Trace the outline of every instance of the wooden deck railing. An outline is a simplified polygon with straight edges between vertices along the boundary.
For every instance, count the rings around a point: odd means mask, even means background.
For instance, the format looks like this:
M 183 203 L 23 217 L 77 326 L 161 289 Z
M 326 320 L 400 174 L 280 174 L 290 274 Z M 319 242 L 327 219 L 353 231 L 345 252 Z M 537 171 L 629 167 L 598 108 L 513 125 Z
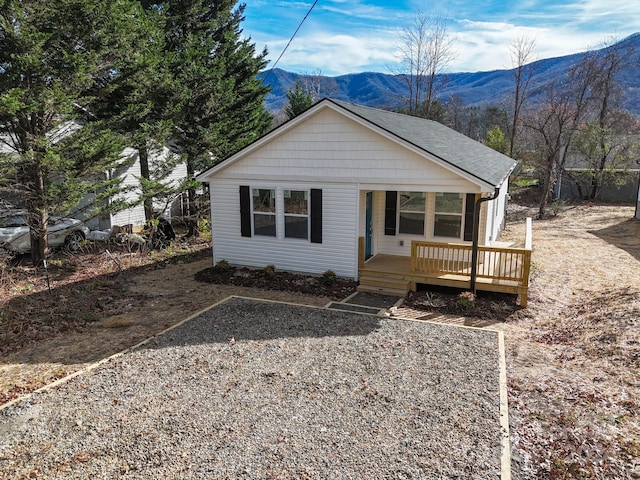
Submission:
M 478 247 L 477 277 L 512 282 L 522 286 L 528 286 L 531 257 L 531 219 L 527 219 L 525 241 L 525 248 L 501 247 L 490 247 L 482 246 Z M 411 269 L 413 273 L 432 275 L 471 275 L 472 246 L 467 244 L 457 244 L 417 241 L 413 241 L 411 252 Z
M 411 245 L 410 268 L 407 257 L 397 257 L 405 259 L 404 267 L 397 267 L 401 262 L 396 261 L 393 267 L 385 266 L 379 272 L 385 272 L 387 267 L 391 273 L 415 284 L 421 283 L 450 286 L 470 285 L 471 278 L 472 246 L 468 244 L 443 243 L 422 241 L 413 241 Z M 523 307 L 527 304 L 532 248 L 532 223 L 530 218 L 527 218 L 524 247 L 478 247 L 476 278 L 481 284 L 477 289 L 520 294 L 520 302 Z M 358 269 L 365 269 L 365 244 L 364 237 L 359 237 L 358 248 Z M 380 269 L 380 263 L 371 270 Z

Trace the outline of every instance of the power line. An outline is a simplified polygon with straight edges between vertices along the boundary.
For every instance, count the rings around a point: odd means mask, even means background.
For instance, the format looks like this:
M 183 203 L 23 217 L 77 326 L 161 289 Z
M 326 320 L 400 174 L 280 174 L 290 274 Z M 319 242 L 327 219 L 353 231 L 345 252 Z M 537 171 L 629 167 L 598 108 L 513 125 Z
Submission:
M 266 77 L 264 78 L 263 83 L 267 83 L 266 82 L 272 73 L 278 63 L 290 45 L 303 24 L 319 0 L 315 0 L 314 2 L 298 26 L 291 37 L 281 53 L 269 71 Z

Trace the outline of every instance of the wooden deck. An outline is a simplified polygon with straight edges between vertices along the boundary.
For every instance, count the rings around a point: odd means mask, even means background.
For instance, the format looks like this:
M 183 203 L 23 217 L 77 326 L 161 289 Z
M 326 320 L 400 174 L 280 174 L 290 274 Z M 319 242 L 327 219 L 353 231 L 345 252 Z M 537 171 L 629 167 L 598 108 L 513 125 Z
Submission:
M 390 294 L 405 295 L 410 289 L 415 291 L 417 284 L 435 285 L 465 289 L 471 289 L 471 270 L 472 248 L 470 244 L 453 244 L 413 241 L 411 256 L 400 256 L 379 254 L 366 261 L 361 257 L 359 272 L 360 290 Z M 476 290 L 519 294 L 521 306 L 526 306 L 527 302 L 531 254 L 531 225 L 530 218 L 527 222 L 527 233 L 524 248 L 506 247 L 479 247 L 476 271 Z

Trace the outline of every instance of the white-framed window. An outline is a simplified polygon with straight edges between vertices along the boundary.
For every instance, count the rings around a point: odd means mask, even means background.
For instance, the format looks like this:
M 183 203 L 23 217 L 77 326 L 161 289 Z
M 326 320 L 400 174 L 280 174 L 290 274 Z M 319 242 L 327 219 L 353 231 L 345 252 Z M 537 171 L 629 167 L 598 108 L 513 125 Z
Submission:
M 279 240 L 290 241 L 289 239 L 302 239 L 315 244 L 323 244 L 323 190 L 316 188 L 286 188 L 280 187 L 239 185 L 240 227 L 240 237 L 265 236 L 274 237 Z
M 425 218 L 426 196 L 426 192 L 416 192 L 400 191 L 398 195 L 399 199 L 398 218 L 398 233 L 403 234 L 407 234 L 424 235 L 425 225 Z
M 462 225 L 464 202 L 462 193 L 450 193 L 438 192 L 435 196 L 434 236 L 454 238 L 460 238 L 462 233 Z
M 254 235 L 276 236 L 276 193 L 275 189 L 252 188 L 253 230 Z
M 284 225 L 285 230 L 284 234 L 285 238 L 298 238 L 308 240 L 309 238 L 309 190 L 284 190 L 283 192 Z

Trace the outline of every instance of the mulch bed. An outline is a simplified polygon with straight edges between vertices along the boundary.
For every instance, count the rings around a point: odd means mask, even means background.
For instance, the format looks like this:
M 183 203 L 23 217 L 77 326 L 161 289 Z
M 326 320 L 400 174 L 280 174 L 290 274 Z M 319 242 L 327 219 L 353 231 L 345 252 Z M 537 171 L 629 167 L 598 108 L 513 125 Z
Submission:
M 291 292 L 325 297 L 335 300 L 342 300 L 356 291 L 357 283 L 355 281 L 333 276 L 308 276 L 267 268 L 259 270 L 228 266 L 223 267 L 215 266 L 196 273 L 195 279 L 199 281 L 216 284 L 222 284 Z

